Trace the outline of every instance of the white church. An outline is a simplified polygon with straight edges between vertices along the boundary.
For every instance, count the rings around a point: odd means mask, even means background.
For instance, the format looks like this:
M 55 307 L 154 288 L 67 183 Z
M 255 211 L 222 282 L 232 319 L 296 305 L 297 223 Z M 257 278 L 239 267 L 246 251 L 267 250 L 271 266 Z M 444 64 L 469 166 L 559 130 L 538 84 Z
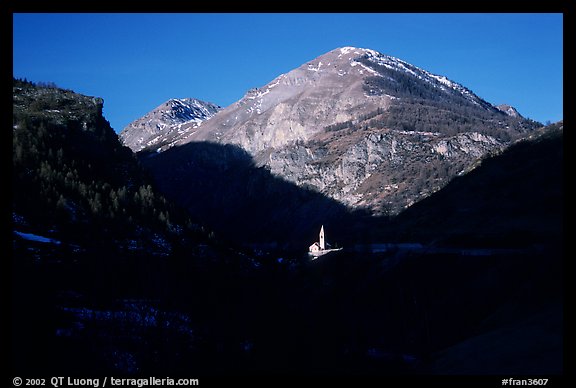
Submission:
M 329 249 L 329 245 L 325 241 L 325 234 L 323 224 L 320 230 L 319 237 L 319 241 L 314 243 L 309 246 L 309 253 L 313 258 L 313 260 L 318 257 L 326 254 L 331 252 L 338 251 L 342 250 L 344 248 L 333 249 Z

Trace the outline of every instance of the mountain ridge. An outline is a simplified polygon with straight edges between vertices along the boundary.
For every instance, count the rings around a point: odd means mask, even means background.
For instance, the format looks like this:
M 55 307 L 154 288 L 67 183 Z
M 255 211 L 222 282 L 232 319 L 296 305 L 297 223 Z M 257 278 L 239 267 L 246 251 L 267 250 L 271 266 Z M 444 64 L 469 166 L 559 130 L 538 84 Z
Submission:
M 192 123 L 182 124 L 180 134 L 152 150 L 158 152 L 192 142 L 209 142 L 238 145 L 252 156 L 257 166 L 302 187 L 309 187 L 352 208 L 364 208 L 376 215 L 394 215 L 442 187 L 455 176 L 470 169 L 482 158 L 492 153 L 501 151 L 518 139 L 526 136 L 540 124 L 516 115 L 510 115 L 479 97 L 465 87 L 443 76 L 433 74 L 399 59 L 368 49 L 342 47 L 330 51 L 286 73 L 280 75 L 264 86 L 250 90 L 238 101 L 223 109 L 199 125 Z

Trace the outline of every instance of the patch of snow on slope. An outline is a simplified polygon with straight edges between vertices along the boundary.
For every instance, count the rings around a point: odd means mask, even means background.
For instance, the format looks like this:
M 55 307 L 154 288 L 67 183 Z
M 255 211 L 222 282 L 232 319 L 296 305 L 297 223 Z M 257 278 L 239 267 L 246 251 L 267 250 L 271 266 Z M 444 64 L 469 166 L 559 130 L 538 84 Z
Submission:
M 337 56 L 340 57 L 347 54 L 351 51 L 356 50 L 356 48 L 354 47 L 347 46 L 345 47 L 340 48 L 340 54 Z
M 60 241 L 30 233 L 25 233 L 17 231 L 14 231 L 18 236 L 26 240 L 31 241 L 42 243 L 50 243 L 58 245 L 62 243 Z
M 316 72 L 318 72 L 320 71 L 322 66 L 322 62 L 320 61 L 316 67 L 312 64 L 308 64 L 308 70 Z

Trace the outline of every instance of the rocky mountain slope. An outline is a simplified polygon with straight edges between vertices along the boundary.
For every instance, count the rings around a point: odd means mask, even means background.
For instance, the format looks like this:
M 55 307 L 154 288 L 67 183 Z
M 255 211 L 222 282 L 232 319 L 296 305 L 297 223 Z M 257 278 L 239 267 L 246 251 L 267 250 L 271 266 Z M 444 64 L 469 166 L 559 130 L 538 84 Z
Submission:
M 212 103 L 190 98 L 183 99 L 171 99 L 149 112 L 141 118 L 134 121 L 124 128 L 119 134 L 121 141 L 135 152 L 145 149 L 154 149 L 160 147 L 167 147 L 171 145 L 173 140 L 186 134 L 219 111 L 222 108 Z
M 310 188 L 351 208 L 366 209 L 374 215 L 393 215 L 441 188 L 454 177 L 471 169 L 484 157 L 500 151 L 538 126 L 535 122 L 523 118 L 511 108 L 495 107 L 461 85 L 442 76 L 435 75 L 399 59 L 367 49 L 344 47 L 329 52 L 285 74 L 280 75 L 265 86 L 251 90 L 239 101 L 217 113 L 213 118 L 200 124 L 182 124 L 183 134 L 169 140 L 170 146 L 206 141 L 239 146 L 250 154 L 256 166 L 266 168 L 273 175 L 305 188 Z M 169 144 L 153 149 L 161 151 L 169 148 Z M 172 171 L 162 171 L 161 174 L 174 175 Z
M 213 121 L 182 137 L 181 143 L 202 140 L 213 140 L 237 144 L 253 154 L 272 148 L 279 148 L 299 140 L 309 141 L 317 134 L 336 127 L 368 120 L 387 111 L 395 100 L 410 97 L 420 97 L 430 100 L 434 99 L 480 107 L 493 112 L 498 111 L 465 88 L 443 77 L 433 75 L 396 58 L 384 55 L 372 50 L 349 47 L 344 47 L 329 52 L 285 74 L 281 75 L 263 87 L 250 90 L 241 100 L 227 108 Z

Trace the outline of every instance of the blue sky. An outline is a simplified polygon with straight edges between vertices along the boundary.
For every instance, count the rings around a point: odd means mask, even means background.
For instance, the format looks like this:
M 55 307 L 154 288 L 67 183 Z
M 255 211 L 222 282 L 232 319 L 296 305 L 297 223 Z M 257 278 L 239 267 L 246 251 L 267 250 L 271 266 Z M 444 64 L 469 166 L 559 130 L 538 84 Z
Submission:
M 359 13 L 295 14 L 144 14 L 13 14 L 13 72 L 15 77 L 48 82 L 85 94 L 105 98 L 104 114 L 116 132 L 170 98 L 192 97 L 226 106 L 240 99 L 248 89 L 263 86 L 277 76 L 337 47 L 350 46 L 368 48 L 397 57 L 433 73 L 443 75 L 467 87 L 484 99 L 494 104 L 506 103 L 515 107 L 525 116 L 541 122 L 563 119 L 563 14 L 364 14 Z

